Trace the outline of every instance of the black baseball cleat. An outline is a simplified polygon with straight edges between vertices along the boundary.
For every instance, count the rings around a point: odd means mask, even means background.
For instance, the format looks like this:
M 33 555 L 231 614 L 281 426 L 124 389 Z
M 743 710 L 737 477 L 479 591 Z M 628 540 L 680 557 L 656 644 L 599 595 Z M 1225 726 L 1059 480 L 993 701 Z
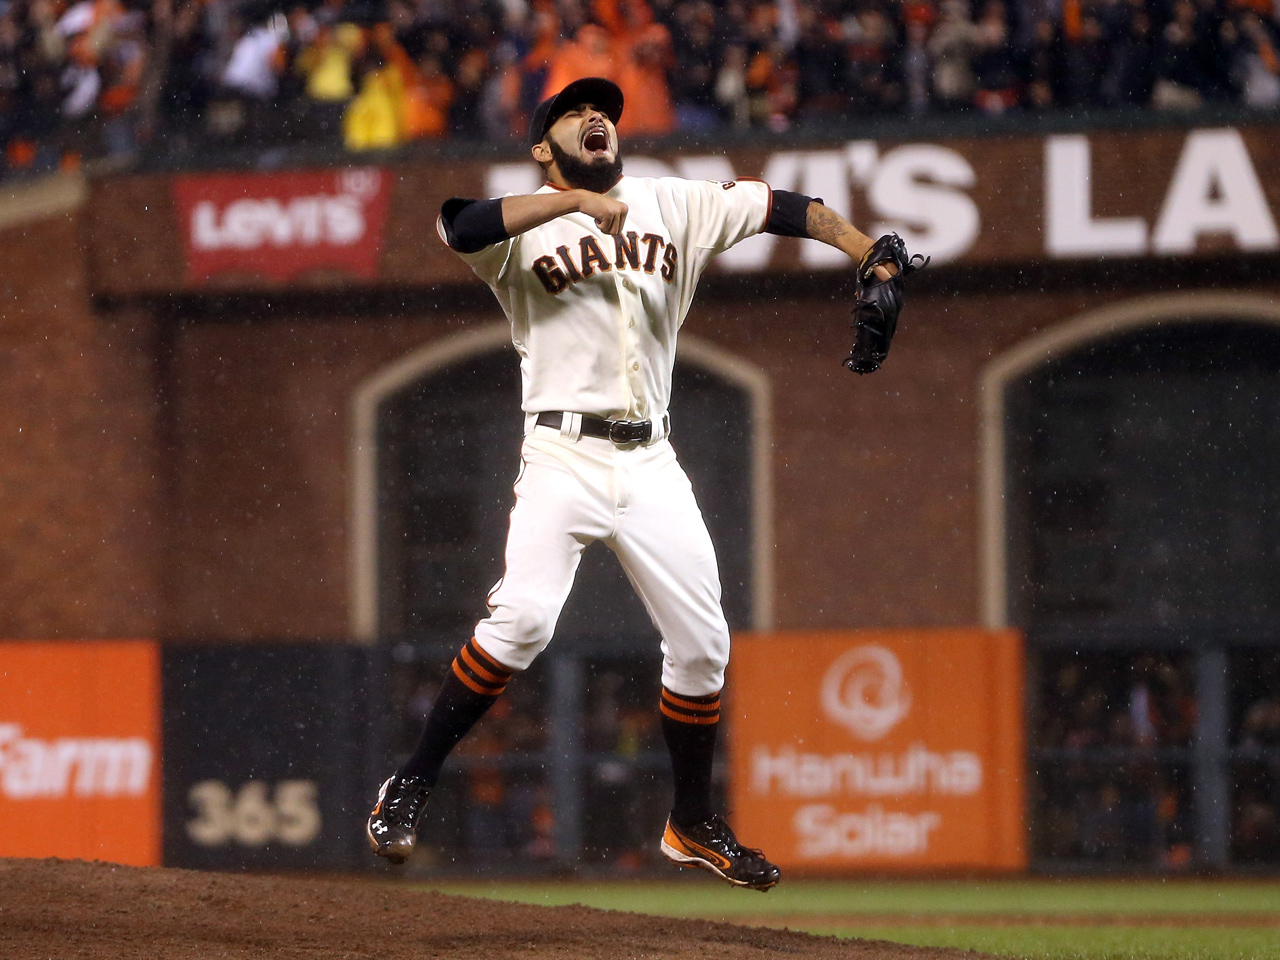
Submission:
M 395 773 L 383 783 L 380 789 L 377 802 L 368 820 L 366 832 L 374 852 L 396 864 L 402 864 L 410 857 L 416 844 L 417 832 L 429 794 L 427 782 L 420 778 L 407 778 Z
M 668 819 L 661 845 L 661 851 L 667 859 L 683 867 L 697 867 L 707 870 L 734 885 L 747 887 L 765 892 L 780 882 L 781 874 L 779 868 L 768 861 L 760 849 L 742 847 L 723 818 L 715 816 L 690 828 L 679 828 Z

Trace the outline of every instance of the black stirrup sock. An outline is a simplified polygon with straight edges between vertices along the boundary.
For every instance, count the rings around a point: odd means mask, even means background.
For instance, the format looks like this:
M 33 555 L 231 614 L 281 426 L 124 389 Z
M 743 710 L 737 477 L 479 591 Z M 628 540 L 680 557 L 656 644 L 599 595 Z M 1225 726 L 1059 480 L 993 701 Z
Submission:
M 473 637 L 455 658 L 432 706 L 418 744 L 414 752 L 399 772 L 402 776 L 425 779 L 430 787 L 435 785 L 446 757 L 471 728 L 476 724 L 503 691 L 513 673 L 482 650 Z
M 720 710 L 719 692 L 705 696 L 687 696 L 674 693 L 664 686 L 661 693 L 660 709 L 662 714 L 661 725 L 671 758 L 674 783 L 674 801 L 670 817 L 677 827 L 689 827 L 709 819 L 713 814 L 711 791 L 712 772 Z

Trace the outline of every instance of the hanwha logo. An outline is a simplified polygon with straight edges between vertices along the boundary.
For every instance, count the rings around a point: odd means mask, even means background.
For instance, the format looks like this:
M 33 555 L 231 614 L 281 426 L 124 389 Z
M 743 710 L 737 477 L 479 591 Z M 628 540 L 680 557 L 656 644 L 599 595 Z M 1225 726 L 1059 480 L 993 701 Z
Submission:
M 900 661 L 890 650 L 874 644 L 857 647 L 844 653 L 832 663 L 823 680 L 821 695 L 822 706 L 829 718 L 846 727 L 857 737 L 865 741 L 874 741 L 883 737 L 908 714 L 911 704 L 910 692 L 905 683 Z

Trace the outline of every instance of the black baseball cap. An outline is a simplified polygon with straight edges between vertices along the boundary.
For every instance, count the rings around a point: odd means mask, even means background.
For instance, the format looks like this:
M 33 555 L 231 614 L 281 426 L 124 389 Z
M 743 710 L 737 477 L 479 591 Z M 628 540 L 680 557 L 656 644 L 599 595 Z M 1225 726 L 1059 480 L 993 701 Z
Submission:
M 589 77 L 572 81 L 557 94 L 539 104 L 533 114 L 529 127 L 530 146 L 535 146 L 544 139 L 547 131 L 563 114 L 584 103 L 590 103 L 603 112 L 616 125 L 623 113 L 623 95 L 621 90 L 614 82 L 598 77 Z

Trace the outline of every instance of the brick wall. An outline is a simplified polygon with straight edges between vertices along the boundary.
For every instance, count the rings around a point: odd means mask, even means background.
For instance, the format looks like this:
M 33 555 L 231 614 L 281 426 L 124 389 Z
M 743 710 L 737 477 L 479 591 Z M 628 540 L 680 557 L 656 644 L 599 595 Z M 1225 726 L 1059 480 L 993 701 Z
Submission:
M 74 211 L 0 229 L 0 493 L 0 637 L 125 637 L 155 634 L 159 599 L 157 575 L 166 531 L 158 519 L 161 467 L 157 453 L 154 326 L 146 311 L 122 310 L 105 317 L 91 310 L 78 232 L 80 218 Z
M 915 297 L 889 363 L 876 376 L 856 377 L 839 366 L 848 348 L 847 307 L 833 299 L 772 298 L 767 289 L 740 284 L 703 290 L 685 329 L 765 370 L 773 386 L 777 623 L 783 627 L 973 624 L 979 620 L 977 574 L 978 380 L 988 360 L 1034 332 L 1130 295 L 1130 290 L 1065 284 L 1053 292 L 1010 291 L 1002 280 L 985 289 L 940 290 Z M 499 319 L 496 307 L 466 305 L 420 316 L 297 317 L 185 324 L 177 338 L 174 364 L 179 492 L 166 626 L 177 634 L 238 637 L 345 636 L 348 452 L 350 398 L 361 380 L 422 344 Z
M 217 639 L 346 638 L 350 404 L 359 382 L 421 345 L 501 318 L 478 281 L 456 290 L 411 285 L 305 295 L 287 291 L 240 297 L 164 288 L 174 270 L 171 230 L 156 228 L 156 207 L 167 195 L 162 180 L 152 177 L 99 183 L 88 209 L 0 229 L 1 364 L 0 489 L 0 636 L 166 636 Z M 1236 289 L 1280 295 L 1274 256 L 1134 264 L 1059 266 L 1029 278 L 1026 266 L 934 269 L 922 277 L 889 364 L 877 375 L 857 378 L 839 366 L 849 346 L 847 307 L 833 275 L 707 279 L 685 329 L 766 371 L 773 386 L 777 625 L 787 627 L 971 624 L 978 620 L 977 385 L 983 365 L 1016 342 L 1081 313 L 1125 298 L 1174 289 Z M 106 283 L 103 265 L 125 250 L 132 264 Z M 388 254 L 408 263 L 405 247 Z

